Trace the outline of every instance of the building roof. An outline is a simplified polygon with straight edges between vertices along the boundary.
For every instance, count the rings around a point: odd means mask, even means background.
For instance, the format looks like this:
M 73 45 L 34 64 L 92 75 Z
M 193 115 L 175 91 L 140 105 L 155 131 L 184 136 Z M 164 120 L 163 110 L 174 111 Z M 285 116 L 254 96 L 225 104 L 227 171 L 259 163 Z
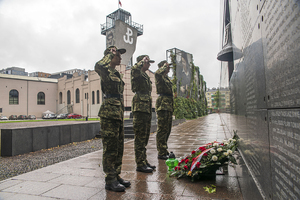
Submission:
M 59 81 L 56 79 L 47 78 L 37 77 L 32 77 L 26 76 L 16 75 L 4 74 L 0 74 L 0 78 L 15 79 L 22 80 L 33 81 L 48 82 L 56 83 Z
M 218 89 L 221 91 L 229 91 L 229 88 L 225 87 L 227 88 L 220 87 L 222 88 L 213 88 L 209 89 L 209 87 L 206 92 L 214 92 L 218 91 Z

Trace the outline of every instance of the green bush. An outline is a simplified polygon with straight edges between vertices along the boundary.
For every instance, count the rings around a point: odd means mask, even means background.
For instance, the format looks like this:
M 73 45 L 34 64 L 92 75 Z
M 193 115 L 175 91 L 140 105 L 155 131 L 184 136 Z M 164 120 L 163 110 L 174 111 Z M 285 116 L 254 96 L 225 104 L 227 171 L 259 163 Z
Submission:
M 194 119 L 198 117 L 206 115 L 206 107 L 204 103 L 201 100 L 197 101 L 196 100 L 192 98 L 176 97 L 174 99 L 174 114 L 176 119 L 184 119 L 182 118 L 189 119 Z

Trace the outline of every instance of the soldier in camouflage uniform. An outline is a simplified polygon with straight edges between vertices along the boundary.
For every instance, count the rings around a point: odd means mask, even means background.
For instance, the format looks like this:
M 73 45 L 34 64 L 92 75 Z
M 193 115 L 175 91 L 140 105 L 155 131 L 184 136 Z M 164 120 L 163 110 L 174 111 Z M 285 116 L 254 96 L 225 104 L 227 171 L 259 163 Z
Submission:
M 102 134 L 103 150 L 103 170 L 106 174 L 105 181 L 106 183 L 105 188 L 109 190 L 120 192 L 124 191 L 125 187 L 129 187 L 131 185 L 129 181 L 124 180 L 118 175 L 121 173 L 122 161 L 124 146 L 124 120 L 123 122 L 124 108 L 123 97 L 124 83 L 119 72 L 114 68 L 118 65 L 120 65 L 121 58 L 121 54 L 125 53 L 126 49 L 118 49 L 114 46 L 110 46 L 105 50 L 103 58 L 95 64 L 95 70 L 99 75 L 101 79 L 101 87 L 102 91 L 105 95 L 105 99 L 100 108 L 98 115 L 100 117 Z
M 131 82 L 132 90 L 135 94 L 132 101 L 133 123 L 133 127 L 135 136 L 134 140 L 135 148 L 135 158 L 137 166 L 136 170 L 142 172 L 151 173 L 156 167 L 149 164 L 147 160 L 146 149 L 148 142 L 150 134 L 151 123 L 152 111 L 152 99 L 151 95 L 152 87 L 152 83 L 149 76 L 145 72 L 149 69 L 150 65 L 153 61 L 148 58 L 150 57 L 146 55 L 142 55 L 137 58 L 137 63 L 132 67 L 131 72 Z
M 173 100 L 172 83 L 168 77 L 168 73 L 170 68 L 168 63 L 164 60 L 158 64 L 159 69 L 155 73 L 155 80 L 157 92 L 159 96 L 156 102 L 156 109 L 158 121 L 158 125 L 156 139 L 158 155 L 158 159 L 167 160 L 169 155 L 167 143 L 171 130 L 172 125 L 173 105 Z

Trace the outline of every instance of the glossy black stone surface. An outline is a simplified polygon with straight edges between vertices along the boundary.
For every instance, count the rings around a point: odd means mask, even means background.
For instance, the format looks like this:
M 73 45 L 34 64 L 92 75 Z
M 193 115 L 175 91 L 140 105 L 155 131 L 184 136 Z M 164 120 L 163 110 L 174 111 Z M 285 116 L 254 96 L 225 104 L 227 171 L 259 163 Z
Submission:
M 299 107 L 300 103 L 300 90 L 299 86 L 300 82 L 300 62 L 299 58 L 300 52 L 300 15 L 299 17 L 300 9 L 300 2 L 295 0 L 291 1 L 285 0 L 283 1 L 278 1 L 273 3 L 266 1 L 262 11 L 261 20 L 264 19 L 261 23 L 262 34 L 262 38 L 264 38 L 263 47 L 265 51 L 264 54 L 266 74 L 266 91 L 268 102 L 268 108 L 288 108 Z
M 233 44 L 243 52 L 243 58 L 234 59 L 234 72 L 227 84 L 224 80 L 228 73 L 221 72 L 221 87 L 230 87 L 231 114 L 221 113 L 222 120 L 230 131 L 237 130 L 241 140 L 240 148 L 245 164 L 264 198 L 269 199 L 300 199 L 300 150 L 299 146 L 300 142 L 300 63 L 299 59 L 300 51 L 300 2 L 295 0 L 269 1 L 261 0 L 239 0 L 230 2 L 230 10 L 232 38 Z M 251 194 L 243 193 L 244 198 L 251 198 Z
M 300 109 L 282 109 L 280 110 L 270 110 L 269 115 L 270 123 L 269 123 L 271 151 L 272 179 L 273 187 L 274 199 L 299 199 L 300 195 L 299 183 L 300 181 L 300 166 L 299 168 L 300 159 Z

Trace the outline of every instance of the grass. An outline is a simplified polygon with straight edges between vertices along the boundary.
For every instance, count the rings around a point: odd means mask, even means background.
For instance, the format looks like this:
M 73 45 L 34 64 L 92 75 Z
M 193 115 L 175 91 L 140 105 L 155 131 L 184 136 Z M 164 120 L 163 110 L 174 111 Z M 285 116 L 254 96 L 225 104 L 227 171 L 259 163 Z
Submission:
M 82 118 L 80 119 L 52 119 L 42 120 L 38 119 L 36 120 L 10 120 L 0 121 L 0 123 L 11 123 L 26 122 L 33 122 L 48 121 L 85 121 L 86 119 L 87 118 Z M 100 121 L 100 118 L 88 118 L 88 121 Z

